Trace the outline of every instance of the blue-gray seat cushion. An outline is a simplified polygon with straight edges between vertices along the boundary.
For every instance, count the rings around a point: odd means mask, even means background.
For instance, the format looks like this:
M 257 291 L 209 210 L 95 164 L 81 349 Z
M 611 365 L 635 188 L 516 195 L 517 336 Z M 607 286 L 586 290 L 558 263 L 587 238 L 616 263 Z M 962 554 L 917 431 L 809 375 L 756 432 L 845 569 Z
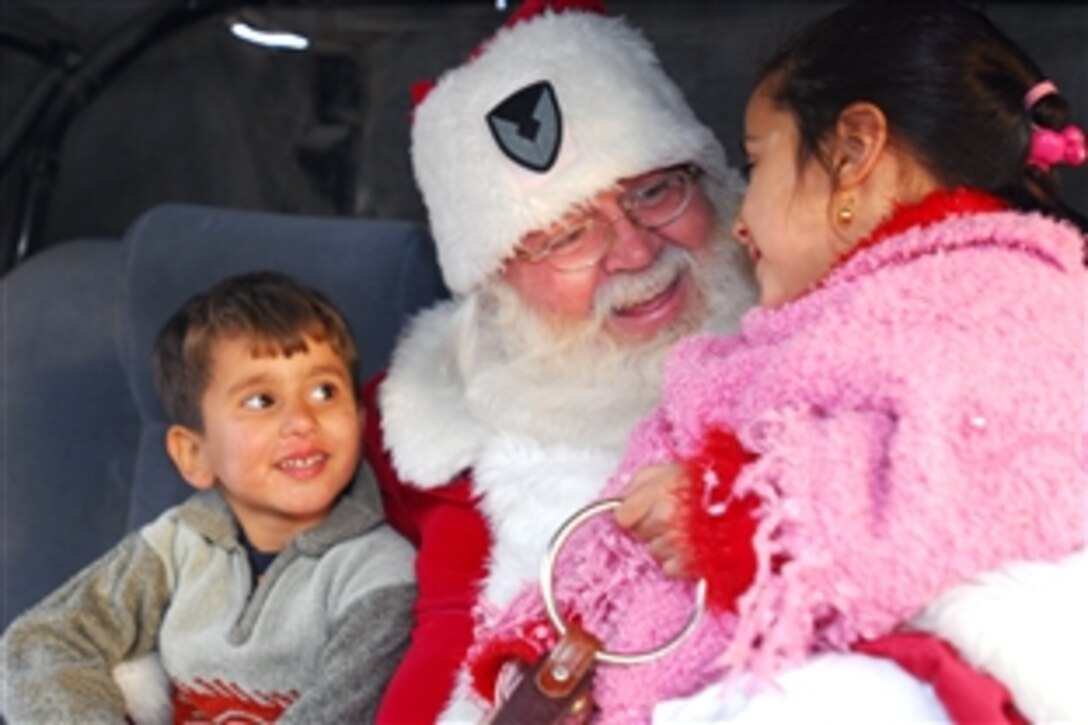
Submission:
M 116 240 L 80 240 L 63 243 L 29 259 L 0 279 L 0 497 L 0 613 L 3 625 L 114 543 L 125 527 L 133 463 L 140 423 L 117 353 L 116 338 L 121 247 Z

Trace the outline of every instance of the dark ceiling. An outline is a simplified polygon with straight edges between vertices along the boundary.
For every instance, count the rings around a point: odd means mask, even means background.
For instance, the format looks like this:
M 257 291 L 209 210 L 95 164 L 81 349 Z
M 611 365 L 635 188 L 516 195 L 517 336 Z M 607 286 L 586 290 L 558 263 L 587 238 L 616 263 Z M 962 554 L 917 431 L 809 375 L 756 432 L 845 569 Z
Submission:
M 311 214 L 423 219 L 408 163 L 409 87 L 457 63 L 506 17 L 494 2 L 237 2 L 233 0 L 113 0 L 13 2 L 0 1 L 0 122 L 3 132 L 0 159 L 0 275 L 19 260 L 57 243 L 76 238 L 116 238 L 137 215 L 160 202 L 181 201 Z M 610 2 L 611 13 L 626 15 L 655 43 L 665 66 L 689 96 L 697 113 L 734 149 L 752 68 L 782 34 L 839 2 Z M 1088 12 L 1082 3 L 993 2 L 980 4 L 1049 71 L 1085 118 L 1088 114 Z M 312 41 L 306 51 L 273 50 L 240 40 L 229 29 L 238 20 L 258 29 L 292 31 Z M 1069 177 L 1066 191 L 1076 207 L 1088 209 L 1088 170 Z

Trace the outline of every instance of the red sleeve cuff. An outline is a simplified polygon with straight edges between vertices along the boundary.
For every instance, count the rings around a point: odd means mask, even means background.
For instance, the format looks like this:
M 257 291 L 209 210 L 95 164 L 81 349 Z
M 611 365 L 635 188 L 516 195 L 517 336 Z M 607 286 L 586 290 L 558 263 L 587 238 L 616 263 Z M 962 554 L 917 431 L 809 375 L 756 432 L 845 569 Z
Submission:
M 759 502 L 754 495 L 733 496 L 733 482 L 743 467 L 756 457 L 746 451 L 734 435 L 727 430 L 713 430 L 708 434 L 702 452 L 684 464 L 691 486 L 680 495 L 681 527 L 688 535 L 690 575 L 704 578 L 707 583 L 707 603 L 719 610 L 736 611 L 738 599 L 751 584 L 755 577 L 756 561 L 753 540 L 756 524 L 755 509 Z
M 1028 721 L 1017 709 L 1007 688 L 992 676 L 974 668 L 945 640 L 924 632 L 895 632 L 873 640 L 857 642 L 853 649 L 859 653 L 890 659 L 916 678 L 931 685 L 947 712 L 956 723 L 985 723 L 1019 725 L 1027 725 Z
M 682 530 L 687 533 L 690 551 L 689 568 L 692 576 L 706 578 L 708 585 L 708 604 L 718 609 L 735 610 L 737 598 L 747 590 L 754 578 L 757 564 L 753 542 L 757 521 L 755 514 L 759 501 L 754 495 L 734 496 L 733 483 L 740 470 L 756 457 L 745 449 L 731 432 L 722 430 L 710 431 L 701 454 L 684 464 L 692 485 L 682 493 L 680 503 Z
M 473 690 L 481 697 L 490 702 L 495 702 L 496 687 L 504 666 L 511 661 L 520 662 L 527 666 L 535 664 L 537 660 L 554 646 L 558 639 L 552 625 L 547 620 L 538 620 L 522 624 L 515 630 L 500 638 L 491 639 L 469 655 L 469 672 Z

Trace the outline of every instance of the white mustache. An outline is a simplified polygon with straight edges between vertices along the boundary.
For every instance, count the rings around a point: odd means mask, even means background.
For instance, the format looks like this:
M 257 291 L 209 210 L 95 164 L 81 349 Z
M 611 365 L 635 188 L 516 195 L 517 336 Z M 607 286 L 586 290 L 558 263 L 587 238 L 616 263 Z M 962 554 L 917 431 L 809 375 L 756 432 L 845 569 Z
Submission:
M 687 249 L 674 245 L 667 245 L 649 268 L 633 273 L 618 273 L 605 280 L 595 295 L 593 315 L 597 319 L 602 319 L 617 310 L 621 310 L 649 300 L 663 292 L 684 272 L 692 268 L 693 260 Z

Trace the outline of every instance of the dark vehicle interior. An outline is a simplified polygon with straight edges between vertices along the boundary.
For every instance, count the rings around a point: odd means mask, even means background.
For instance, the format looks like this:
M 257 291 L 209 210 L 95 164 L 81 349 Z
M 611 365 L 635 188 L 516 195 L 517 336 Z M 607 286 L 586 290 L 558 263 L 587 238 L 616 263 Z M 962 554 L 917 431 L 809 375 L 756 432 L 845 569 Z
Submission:
M 153 392 L 148 356 L 154 334 L 165 317 L 185 298 L 225 276 L 248 269 L 277 268 L 325 290 L 360 332 L 364 376 L 381 371 L 404 323 L 413 313 L 447 296 L 409 164 L 410 87 L 461 62 L 511 12 L 506 2 L 382 2 L 189 0 L 59 3 L 44 0 L 6 0 L 0 8 L 0 455 L 0 628 L 134 528 L 185 494 L 161 447 L 165 421 Z M 786 33 L 841 4 L 827 0 L 784 2 L 613 0 L 608 10 L 642 29 L 702 120 L 719 133 L 733 162 L 738 163 L 742 113 L 755 67 Z M 1088 12 L 1083 2 L 1024 2 L 975 2 L 1037 59 L 1069 99 L 1082 124 L 1088 117 Z M 1088 173 L 1072 173 L 1063 188 L 1067 202 L 1088 211 Z

